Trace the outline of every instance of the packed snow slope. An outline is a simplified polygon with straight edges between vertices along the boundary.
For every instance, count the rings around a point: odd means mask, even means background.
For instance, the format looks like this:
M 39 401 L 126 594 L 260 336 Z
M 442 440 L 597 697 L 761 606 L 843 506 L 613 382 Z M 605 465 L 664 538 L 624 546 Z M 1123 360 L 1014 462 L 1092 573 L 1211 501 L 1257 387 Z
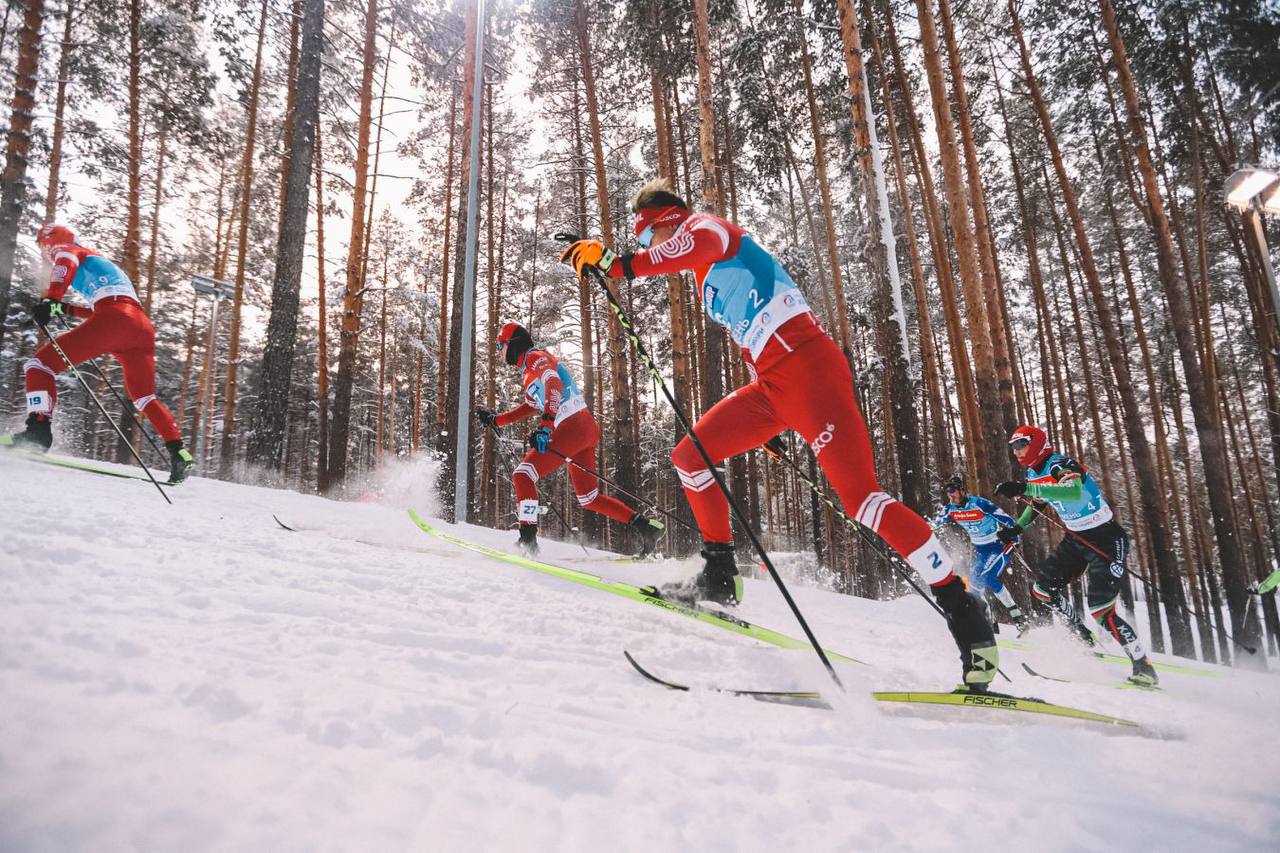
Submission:
M 1005 652 L 1006 690 L 1137 720 L 1148 733 L 998 711 L 887 706 L 865 698 L 870 689 L 946 690 L 958 679 L 957 655 L 940 618 L 915 596 L 883 604 L 797 587 L 793 593 L 823 644 L 871 664 L 838 666 L 849 692 L 828 711 L 767 704 L 700 690 L 677 693 L 644 681 L 623 661 L 623 648 L 660 674 L 699 685 L 833 691 L 811 651 L 784 651 L 650 607 L 464 551 L 417 530 L 404 508 L 438 514 L 425 492 L 430 471 L 407 465 L 377 503 L 347 503 L 196 478 L 171 491 L 175 506 L 166 506 L 150 484 L 39 465 L 0 452 L 0 791 L 0 851 L 791 850 L 1273 850 L 1280 835 L 1280 768 L 1276 748 L 1280 682 L 1275 675 L 1233 671 L 1216 678 L 1164 672 L 1164 694 L 1114 689 L 1126 669 L 1088 659 L 1051 627 L 1033 632 L 1030 651 Z M 661 581 L 687 574 L 693 563 L 630 564 L 586 559 L 577 545 L 546 543 L 543 558 L 626 581 Z M 742 616 L 797 636 L 801 633 L 768 581 L 749 581 Z M 445 526 L 459 535 L 509 548 L 514 533 Z M 1047 682 L 1024 675 L 1022 660 L 1080 683 Z M 272 513 L 303 530 L 281 530 Z

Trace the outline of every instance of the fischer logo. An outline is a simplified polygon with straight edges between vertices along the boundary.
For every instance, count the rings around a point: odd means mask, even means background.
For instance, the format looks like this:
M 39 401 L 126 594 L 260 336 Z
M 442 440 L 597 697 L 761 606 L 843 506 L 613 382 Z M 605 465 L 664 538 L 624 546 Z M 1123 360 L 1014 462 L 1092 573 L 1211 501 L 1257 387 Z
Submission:
M 824 431 L 817 436 L 811 443 L 812 452 L 816 456 L 833 440 L 834 436 L 835 425 L 829 422 L 825 427 Z
M 965 695 L 964 704 L 991 707 L 1013 708 L 1018 706 L 1017 700 L 1003 697 L 977 694 Z

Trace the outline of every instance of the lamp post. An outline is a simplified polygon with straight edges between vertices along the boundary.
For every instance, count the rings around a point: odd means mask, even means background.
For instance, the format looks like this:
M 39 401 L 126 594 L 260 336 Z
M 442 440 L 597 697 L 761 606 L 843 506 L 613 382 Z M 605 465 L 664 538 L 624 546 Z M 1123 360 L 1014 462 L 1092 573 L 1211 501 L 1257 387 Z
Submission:
M 1262 218 L 1263 213 L 1280 217 L 1280 173 L 1273 170 L 1257 167 L 1242 167 L 1229 177 L 1224 186 L 1224 196 L 1226 203 L 1239 210 L 1245 223 L 1246 238 L 1251 240 L 1259 256 L 1263 272 L 1268 284 L 1271 303 L 1269 312 L 1273 323 L 1277 322 L 1277 311 L 1280 307 L 1280 290 L 1277 286 L 1276 274 L 1271 259 Z
M 191 284 L 196 294 L 207 294 L 213 296 L 208 332 L 205 361 L 205 377 L 200 393 L 200 407 L 193 438 L 194 456 L 203 463 L 205 448 L 203 422 L 208 417 L 214 394 L 216 361 L 215 354 L 217 320 L 219 303 L 234 294 L 234 283 L 202 275 L 192 275 Z

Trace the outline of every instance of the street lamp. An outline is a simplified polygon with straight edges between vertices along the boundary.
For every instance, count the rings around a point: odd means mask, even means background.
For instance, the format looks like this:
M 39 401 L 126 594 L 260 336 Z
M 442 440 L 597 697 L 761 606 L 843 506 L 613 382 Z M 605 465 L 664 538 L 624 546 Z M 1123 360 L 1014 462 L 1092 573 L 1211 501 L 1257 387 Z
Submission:
M 234 283 L 198 274 L 192 276 L 191 284 L 196 294 L 206 294 L 214 297 L 210 317 L 205 362 L 205 379 L 200 392 L 201 402 L 193 440 L 195 458 L 205 462 L 202 452 L 207 453 L 208 448 L 203 446 L 204 429 L 202 424 L 207 417 L 211 423 L 212 417 L 209 413 L 214 397 L 216 366 L 215 350 L 218 307 L 220 302 L 231 297 L 234 293 Z
M 1277 287 L 1276 275 L 1267 244 L 1261 213 L 1280 216 L 1280 174 L 1274 170 L 1257 167 L 1242 167 L 1230 176 L 1224 186 L 1225 202 L 1239 210 L 1246 225 L 1245 230 L 1260 258 L 1262 269 L 1268 283 L 1271 300 L 1271 313 L 1274 323 L 1280 304 L 1280 291 Z

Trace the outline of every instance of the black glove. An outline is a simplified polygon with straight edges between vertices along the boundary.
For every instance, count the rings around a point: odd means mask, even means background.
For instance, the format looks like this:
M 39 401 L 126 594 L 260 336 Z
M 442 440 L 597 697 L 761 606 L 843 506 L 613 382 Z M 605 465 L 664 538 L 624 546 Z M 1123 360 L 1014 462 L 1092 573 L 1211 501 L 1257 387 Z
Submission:
M 36 323 L 41 326 L 47 325 L 52 317 L 59 316 L 66 316 L 65 306 L 61 301 L 46 298 L 34 306 L 31 311 L 32 316 Z
M 1025 529 L 1019 524 L 1015 523 L 1012 526 L 1002 527 L 997 531 L 997 539 L 1004 545 L 1009 545 L 1017 542 Z
M 476 409 L 475 414 L 478 420 L 483 427 L 493 429 L 497 429 L 496 413 L 486 409 Z
M 777 459 L 782 459 L 786 453 L 786 449 L 781 433 L 765 442 L 761 448 L 770 456 Z
M 1025 494 L 1026 490 L 1026 483 L 1022 481 L 1006 481 L 998 484 L 995 488 L 995 494 L 1008 498 L 1016 498 Z

